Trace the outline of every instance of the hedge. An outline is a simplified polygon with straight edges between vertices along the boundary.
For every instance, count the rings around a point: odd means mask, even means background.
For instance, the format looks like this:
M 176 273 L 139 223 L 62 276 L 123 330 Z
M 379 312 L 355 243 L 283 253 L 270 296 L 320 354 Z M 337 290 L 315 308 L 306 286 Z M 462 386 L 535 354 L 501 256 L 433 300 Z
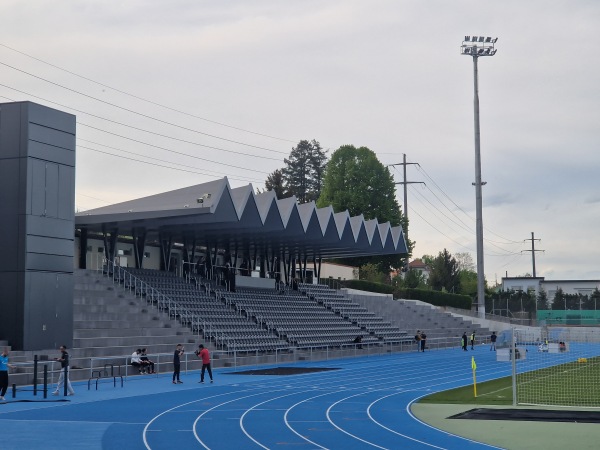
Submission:
M 420 289 L 404 288 L 400 288 L 396 289 L 392 286 L 385 284 L 361 280 L 344 280 L 341 284 L 346 288 L 361 290 L 371 292 L 387 294 L 393 294 L 395 299 L 408 299 L 419 300 L 437 306 L 448 306 L 456 308 L 470 310 L 472 306 L 472 300 L 470 296 L 466 295 L 454 294 L 438 291 Z

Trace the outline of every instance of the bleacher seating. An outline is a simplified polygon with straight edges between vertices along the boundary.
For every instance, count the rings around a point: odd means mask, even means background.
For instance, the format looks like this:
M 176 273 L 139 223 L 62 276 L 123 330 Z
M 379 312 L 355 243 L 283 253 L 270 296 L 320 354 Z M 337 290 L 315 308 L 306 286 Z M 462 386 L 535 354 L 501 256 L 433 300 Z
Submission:
M 243 288 L 230 292 L 206 280 L 195 278 L 181 278 L 172 273 L 153 270 L 128 268 L 123 283 L 130 283 L 138 295 L 145 296 L 159 292 L 158 306 L 198 332 L 202 332 L 205 338 L 214 342 L 218 347 L 243 351 L 256 349 L 266 351 L 296 346 L 300 347 L 339 346 L 350 344 L 360 335 L 362 344 L 405 341 L 410 338 L 407 333 L 337 291 L 322 285 L 300 283 L 297 290 L 287 290 L 283 291 Z

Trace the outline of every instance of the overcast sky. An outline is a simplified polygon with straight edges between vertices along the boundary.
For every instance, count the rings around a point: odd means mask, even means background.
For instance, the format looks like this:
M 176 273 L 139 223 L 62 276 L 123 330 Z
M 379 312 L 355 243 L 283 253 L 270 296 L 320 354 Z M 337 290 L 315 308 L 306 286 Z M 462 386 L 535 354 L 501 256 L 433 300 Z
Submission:
M 475 215 L 472 58 L 459 55 L 464 35 L 498 36 L 496 56 L 479 58 L 482 175 L 485 271 L 488 282 L 532 272 L 531 234 L 536 233 L 536 273 L 549 279 L 600 279 L 600 3 L 596 1 L 508 0 L 500 1 L 317 1 L 85 0 L 40 1 L 5 0 L 1 2 L 2 36 L 0 43 L 0 102 L 30 100 L 77 115 L 77 160 L 76 205 L 80 211 L 229 176 L 232 188 L 249 184 L 262 189 L 267 174 L 283 166 L 283 159 L 300 139 L 315 139 L 332 151 L 345 144 L 370 147 L 384 164 L 402 163 L 402 153 L 414 164 L 407 167 L 407 181 L 424 181 L 408 188 L 410 238 L 416 240 L 415 257 L 448 249 L 451 253 L 470 252 L 475 262 Z M 397 182 L 403 181 L 401 165 L 392 170 Z

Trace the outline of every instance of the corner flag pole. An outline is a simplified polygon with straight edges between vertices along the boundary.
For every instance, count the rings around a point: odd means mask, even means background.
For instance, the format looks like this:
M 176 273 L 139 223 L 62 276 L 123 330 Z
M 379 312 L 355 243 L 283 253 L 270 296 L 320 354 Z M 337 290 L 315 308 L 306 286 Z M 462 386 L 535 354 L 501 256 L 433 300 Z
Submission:
M 472 357 L 471 365 L 473 374 L 473 379 L 474 395 L 475 399 L 477 397 L 476 380 L 476 367 L 477 369 L 476 363 L 474 357 Z

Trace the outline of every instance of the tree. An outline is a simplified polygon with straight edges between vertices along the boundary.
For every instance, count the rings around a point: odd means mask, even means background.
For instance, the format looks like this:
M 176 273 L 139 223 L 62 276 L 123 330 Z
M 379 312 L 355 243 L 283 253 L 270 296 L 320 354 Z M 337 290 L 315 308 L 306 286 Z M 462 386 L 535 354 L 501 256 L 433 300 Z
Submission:
M 460 285 L 460 289 L 459 293 L 473 297 L 477 296 L 477 273 L 473 271 L 469 270 L 459 270 Z
M 382 283 L 385 281 L 384 276 L 378 269 L 376 265 L 367 263 L 367 264 L 361 266 L 359 272 L 360 276 L 360 280 L 364 280 L 373 282 Z
M 345 145 L 335 151 L 327 165 L 325 177 L 321 194 L 317 202 L 318 207 L 332 206 L 335 212 L 347 210 L 352 217 L 363 213 L 365 220 L 377 219 L 381 223 L 389 221 L 391 226 L 401 225 L 403 229 L 407 230 L 408 222 L 401 212 L 396 197 L 394 180 L 388 168 L 380 162 L 374 152 L 365 147 L 357 148 L 351 145 Z M 376 264 L 379 271 L 389 277 L 390 270 L 401 268 L 404 255 L 388 255 L 384 256 L 346 259 L 345 263 L 361 266 L 369 262 Z M 407 242 L 410 255 L 413 243 Z
M 600 305 L 600 289 L 596 288 L 590 297 L 590 305 L 589 309 L 597 310 Z
M 547 293 L 546 292 L 543 288 L 540 288 L 540 289 L 538 293 L 536 301 L 537 301 L 537 309 L 540 310 L 547 310 L 549 309 Z
M 287 196 L 295 195 L 299 203 L 305 203 L 318 200 L 321 192 L 327 160 L 326 154 L 322 149 L 318 141 L 301 140 L 296 147 L 292 149 L 288 158 L 284 159 L 285 167 L 281 170 L 286 193 Z
M 431 272 L 429 278 L 429 283 L 434 290 L 446 290 L 447 292 L 456 293 L 460 292 L 460 276 L 456 259 L 445 249 L 433 260 L 431 267 Z
M 407 288 L 425 288 L 427 283 L 425 277 L 421 272 L 417 270 L 412 269 L 405 273 L 404 277 L 403 286 Z
M 552 310 L 565 310 L 567 309 L 566 304 L 565 294 L 561 288 L 558 288 L 553 299 L 551 307 Z
M 475 266 L 471 254 L 467 252 L 459 252 L 454 255 L 456 260 L 460 271 L 464 271 L 475 272 Z
M 288 197 L 284 184 L 283 173 L 281 169 L 277 169 L 270 174 L 269 174 L 265 182 L 265 191 L 274 191 L 275 195 L 279 199 Z

